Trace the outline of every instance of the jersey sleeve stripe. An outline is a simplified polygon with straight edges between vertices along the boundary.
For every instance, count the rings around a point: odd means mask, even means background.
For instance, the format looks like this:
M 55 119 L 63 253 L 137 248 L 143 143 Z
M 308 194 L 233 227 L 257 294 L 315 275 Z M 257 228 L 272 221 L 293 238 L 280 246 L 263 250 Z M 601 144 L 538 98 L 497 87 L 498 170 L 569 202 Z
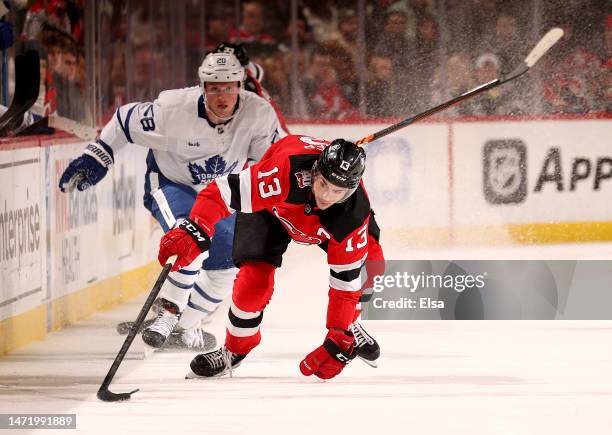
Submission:
M 359 260 L 349 264 L 339 264 L 341 265 L 333 264 L 329 264 L 329 267 L 335 272 L 339 272 L 348 271 L 361 268 L 362 264 L 363 264 L 367 257 L 367 252 L 362 259 Z
M 227 177 L 229 187 L 231 192 L 230 201 L 230 207 L 237 211 L 241 211 L 240 188 L 240 178 L 238 174 L 229 174 Z
M 215 182 L 219 190 L 222 199 L 230 212 L 236 211 L 230 204 L 232 195 L 230 187 L 227 176 L 222 177 L 216 178 Z
M 125 131 L 126 131 L 130 142 L 133 143 L 131 137 L 129 128 L 130 122 L 131 117 L 134 110 L 137 106 L 137 104 L 134 104 L 129 110 L 126 117 L 125 126 Z
M 239 173 L 240 183 L 240 193 L 241 211 L 247 213 L 252 213 L 251 192 L 251 171 L 249 167 Z
M 351 281 L 346 281 L 338 279 L 330 275 L 330 287 L 338 290 L 345 291 L 351 291 L 349 292 L 359 291 L 361 288 L 361 280 L 359 277 Z
M 117 120 L 117 121 L 125 136 L 129 143 L 133 143 L 133 142 L 130 135 L 128 130 L 126 130 L 126 129 L 121 118 L 120 112 L 121 108 L 118 108 L 116 112 Z

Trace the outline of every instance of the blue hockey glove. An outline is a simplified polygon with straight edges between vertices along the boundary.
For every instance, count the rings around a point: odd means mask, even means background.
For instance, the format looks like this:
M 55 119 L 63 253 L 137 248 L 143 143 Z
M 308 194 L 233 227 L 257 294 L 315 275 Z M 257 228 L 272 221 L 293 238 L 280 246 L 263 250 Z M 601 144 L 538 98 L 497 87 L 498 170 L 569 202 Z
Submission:
M 75 187 L 80 191 L 85 190 L 93 185 L 97 184 L 107 173 L 109 168 L 114 161 L 112 148 L 98 140 L 97 142 L 88 144 L 83 154 L 71 162 L 65 170 L 62 175 L 59 182 L 59 187 L 62 192 L 72 192 Z

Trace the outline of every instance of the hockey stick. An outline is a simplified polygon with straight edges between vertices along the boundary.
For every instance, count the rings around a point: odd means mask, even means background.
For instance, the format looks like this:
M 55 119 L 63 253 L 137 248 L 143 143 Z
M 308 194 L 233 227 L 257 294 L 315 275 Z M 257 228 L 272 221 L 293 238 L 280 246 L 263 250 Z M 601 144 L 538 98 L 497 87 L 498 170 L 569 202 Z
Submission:
M 15 87 L 13 99 L 8 109 L 0 118 L 0 136 L 6 135 L 7 131 L 14 126 L 15 121 L 20 120 L 23 115 L 32 107 L 38 98 L 40 79 L 40 63 L 38 51 L 30 50 L 25 53 L 15 57 Z
M 28 125 L 24 125 L 16 130 L 9 132 L 8 137 L 17 136 L 24 134 L 40 134 L 37 130 L 46 129 L 58 129 L 74 135 L 81 139 L 88 141 L 92 141 L 98 136 L 98 130 L 95 128 L 78 122 L 68 118 L 57 115 L 50 115 L 39 119 L 33 123 Z M 46 132 L 42 134 L 52 134 L 53 130 L 48 133 Z
M 87 141 L 92 141 L 98 136 L 98 130 L 95 128 L 78 122 L 68 118 L 56 115 L 50 115 L 48 123 L 49 127 L 56 128 L 67 132 Z
M 363 145 L 383 137 L 407 126 L 441 111 L 449 107 L 464 101 L 469 98 L 501 85 L 517 78 L 524 74 L 537 63 L 540 58 L 563 36 L 563 31 L 559 28 L 553 28 L 540 40 L 521 64 L 508 74 L 472 89 L 459 96 L 419 114 L 413 116 L 356 141 L 356 145 Z
M 112 380 L 137 334 L 140 327 L 157 296 L 171 269 L 177 256 L 171 256 L 164 266 L 155 283 L 137 318 L 134 323 L 113 363 L 99 389 L 97 393 L 97 398 L 103 401 L 112 402 L 129 400 L 132 394 L 140 390 L 138 388 L 128 393 L 114 393 L 109 390 L 109 386 Z

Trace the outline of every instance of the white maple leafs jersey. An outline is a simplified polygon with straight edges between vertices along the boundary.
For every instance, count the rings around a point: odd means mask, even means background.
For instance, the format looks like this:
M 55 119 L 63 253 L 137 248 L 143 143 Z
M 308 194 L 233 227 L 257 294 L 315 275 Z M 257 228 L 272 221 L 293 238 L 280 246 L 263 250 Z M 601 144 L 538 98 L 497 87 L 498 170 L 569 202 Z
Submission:
M 238 106 L 232 119 L 222 124 L 214 125 L 207 118 L 204 106 L 204 99 L 199 86 L 163 91 L 153 103 L 131 103 L 118 108 L 113 118 L 102 130 L 99 140 L 116 150 L 128 143 L 134 143 L 151 149 L 159 171 L 170 181 L 191 186 L 198 192 L 217 177 L 232 173 L 238 173 L 247 165 L 259 160 L 272 143 L 284 136 L 273 107 L 266 101 L 253 93 L 243 90 L 239 92 Z

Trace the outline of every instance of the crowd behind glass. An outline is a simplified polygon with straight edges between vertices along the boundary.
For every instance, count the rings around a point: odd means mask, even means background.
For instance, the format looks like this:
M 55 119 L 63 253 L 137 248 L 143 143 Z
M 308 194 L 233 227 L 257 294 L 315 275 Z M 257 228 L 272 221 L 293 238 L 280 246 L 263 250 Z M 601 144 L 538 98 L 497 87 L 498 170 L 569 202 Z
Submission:
M 546 114 L 580 114 L 612 112 L 612 12 L 606 0 L 523 1 L 475 0 L 240 1 L 152 0 L 38 0 L 26 10 L 9 14 L 20 42 L 15 50 L 38 49 L 41 59 L 41 94 L 34 109 L 41 114 L 58 113 L 78 121 L 103 123 L 118 105 L 131 101 L 151 100 L 163 89 L 197 84 L 197 67 L 206 53 L 223 41 L 244 43 L 251 58 L 264 68 L 263 85 L 289 119 L 341 120 L 404 117 L 423 110 L 512 70 L 550 26 L 561 26 L 565 32 L 564 38 L 529 76 L 496 89 L 445 112 L 442 117 Z

